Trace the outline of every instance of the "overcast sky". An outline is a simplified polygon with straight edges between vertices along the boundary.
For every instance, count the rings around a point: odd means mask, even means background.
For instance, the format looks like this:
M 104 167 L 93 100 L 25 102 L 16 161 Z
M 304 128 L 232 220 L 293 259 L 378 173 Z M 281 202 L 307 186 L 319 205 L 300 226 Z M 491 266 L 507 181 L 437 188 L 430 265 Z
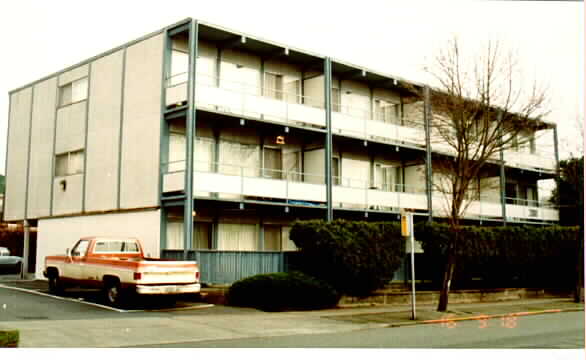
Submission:
M 528 73 L 549 84 L 552 114 L 547 119 L 559 123 L 562 157 L 584 140 L 576 131 L 578 118 L 584 120 L 584 2 L 562 2 L 554 1 L 532 2 L 520 1 L 466 2 L 358 1 L 308 1 L 304 0 L 282 1 L 171 1 L 31 1 L 2 1 L 0 8 L 0 35 L 3 47 L 0 70 L 0 173 L 4 172 L 9 91 L 187 17 L 192 17 L 248 34 L 324 55 L 411 80 L 426 82 L 422 69 L 427 59 L 455 33 L 464 45 L 497 38 L 518 52 L 520 61 Z

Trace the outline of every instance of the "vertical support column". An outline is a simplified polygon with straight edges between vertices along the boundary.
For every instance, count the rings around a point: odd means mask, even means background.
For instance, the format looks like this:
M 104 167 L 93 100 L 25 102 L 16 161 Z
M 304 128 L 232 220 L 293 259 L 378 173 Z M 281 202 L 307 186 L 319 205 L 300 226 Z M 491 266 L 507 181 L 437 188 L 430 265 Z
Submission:
M 326 132 L 325 151 L 325 171 L 326 193 L 326 202 L 327 208 L 326 221 L 331 222 L 333 219 L 332 194 L 332 134 L 331 119 L 332 101 L 331 96 L 332 78 L 331 59 L 327 56 L 324 61 L 324 72 L 325 86 L 324 90 L 325 100 Z
M 193 190 L 194 156 L 194 141 L 196 129 L 196 113 L 195 96 L 196 64 L 197 54 L 198 24 L 196 20 L 192 20 L 190 24 L 189 33 L 189 58 L 188 81 L 188 106 L 186 124 L 186 159 L 185 174 L 184 225 L 184 258 L 187 258 L 188 251 L 191 247 L 193 235 L 193 215 L 194 205 Z
M 501 210 L 504 227 L 507 225 L 506 202 L 506 186 L 505 167 L 504 152 L 502 146 L 499 151 L 500 167 L 499 182 L 500 190 Z M 498 120 L 497 118 L 497 123 L 501 123 L 502 113 L 500 110 L 497 114 Z M 502 132 L 500 136 L 502 139 Z
M 431 122 L 432 120 L 430 96 L 430 91 L 429 87 L 425 86 L 424 89 L 424 123 L 426 146 L 425 162 L 426 168 L 426 192 L 427 196 L 428 218 L 428 223 L 433 221 L 432 192 L 432 179 L 433 173 L 432 173 L 431 140 Z
M 556 181 L 560 174 L 560 164 L 559 155 L 558 140 L 557 125 L 554 125 L 553 129 L 554 143 L 554 153 L 556 164 Z
M 28 220 L 25 219 L 24 221 L 23 219 L 24 236 L 23 253 L 22 262 L 21 279 L 25 279 L 28 272 L 29 264 L 29 253 L 30 245 L 29 247 L 30 241 L 30 228 Z

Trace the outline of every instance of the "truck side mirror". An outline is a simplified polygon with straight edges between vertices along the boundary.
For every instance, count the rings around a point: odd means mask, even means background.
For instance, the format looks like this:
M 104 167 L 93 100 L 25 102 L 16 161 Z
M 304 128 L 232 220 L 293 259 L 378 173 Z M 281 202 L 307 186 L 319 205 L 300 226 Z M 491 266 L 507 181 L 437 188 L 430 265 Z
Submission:
M 69 248 L 67 248 L 66 251 L 66 256 L 69 258 L 71 258 L 71 252 Z

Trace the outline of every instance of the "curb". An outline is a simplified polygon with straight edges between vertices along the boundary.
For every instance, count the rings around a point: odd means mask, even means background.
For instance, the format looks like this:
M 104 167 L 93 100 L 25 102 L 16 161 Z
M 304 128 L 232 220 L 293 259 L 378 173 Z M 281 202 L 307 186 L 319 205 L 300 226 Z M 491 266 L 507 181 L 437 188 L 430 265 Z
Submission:
M 571 312 L 582 311 L 585 309 L 581 308 L 570 308 L 568 309 L 552 309 L 528 312 L 521 312 L 500 314 L 486 315 L 478 315 L 466 317 L 452 318 L 447 317 L 447 318 L 428 320 L 417 320 L 408 322 L 404 322 L 391 324 L 386 324 L 385 327 L 389 328 L 407 326 L 428 324 L 432 324 L 453 323 L 459 321 L 481 320 L 485 320 L 497 318 L 503 318 L 525 316 L 537 315 L 551 313 Z

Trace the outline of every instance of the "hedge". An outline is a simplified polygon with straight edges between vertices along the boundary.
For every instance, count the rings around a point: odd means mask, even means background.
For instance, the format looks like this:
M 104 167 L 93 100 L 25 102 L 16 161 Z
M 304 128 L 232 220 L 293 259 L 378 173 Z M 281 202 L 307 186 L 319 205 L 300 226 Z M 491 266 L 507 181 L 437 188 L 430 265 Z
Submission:
M 457 246 L 457 263 L 454 285 L 465 286 L 465 282 L 473 277 L 483 278 L 485 284 L 500 287 L 511 286 L 562 287 L 570 286 L 575 276 L 575 266 L 577 246 L 576 239 L 578 228 L 556 226 L 540 227 L 522 226 L 490 227 L 462 226 Z M 437 281 L 443 274 L 443 269 L 448 242 L 453 239 L 453 234 L 447 224 L 434 223 L 430 224 L 417 224 L 415 230 L 417 240 L 421 242 L 428 265 L 434 267 Z
M 394 272 L 398 269 L 405 255 L 405 239 L 401 237 L 399 224 L 387 222 L 373 222 L 336 220 L 328 223 L 322 220 L 295 221 L 290 234 L 290 238 L 299 249 L 296 262 L 297 270 L 312 275 L 329 283 L 341 294 L 356 296 L 365 296 L 382 287 L 392 280 Z
M 324 282 L 300 272 L 294 272 L 287 273 L 273 273 L 257 275 L 237 281 L 231 285 L 226 296 L 227 304 L 232 306 L 251 307 L 266 311 L 299 310 L 308 310 L 328 308 L 334 307 L 338 303 L 340 296 L 331 286 Z
M 19 331 L 15 330 L 0 330 L 0 348 L 5 347 L 3 348 L 12 347 L 16 347 L 18 346 L 19 338 Z

